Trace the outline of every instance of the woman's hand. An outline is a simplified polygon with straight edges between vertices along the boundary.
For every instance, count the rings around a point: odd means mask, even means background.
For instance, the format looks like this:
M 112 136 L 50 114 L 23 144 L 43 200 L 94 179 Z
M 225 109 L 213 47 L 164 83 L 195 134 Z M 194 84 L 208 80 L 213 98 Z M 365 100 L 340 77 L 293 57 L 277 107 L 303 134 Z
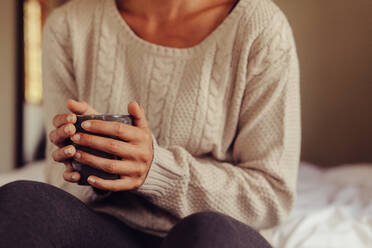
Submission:
M 75 134 L 76 130 L 74 124 L 77 120 L 76 114 L 100 114 L 96 111 L 85 102 L 83 101 L 78 102 L 70 99 L 66 104 L 67 108 L 73 113 L 60 114 L 56 115 L 53 119 L 53 124 L 56 129 L 55 129 L 49 133 L 49 140 L 59 148 L 52 153 L 53 158 L 56 162 L 65 163 L 66 169 L 63 176 L 66 181 L 72 182 L 76 182 L 80 180 L 80 173 L 73 171 L 72 164 L 67 160 L 75 155 L 76 151 L 75 147 L 71 145 L 66 146 L 65 143 L 66 139 L 71 137 Z
M 105 180 L 95 176 L 89 176 L 88 183 L 97 188 L 114 192 L 132 190 L 140 187 L 145 181 L 153 159 L 153 149 L 152 134 L 150 130 L 145 116 L 144 109 L 135 102 L 131 102 L 128 106 L 128 111 L 134 118 L 135 126 L 128 125 L 123 123 L 115 122 L 109 122 L 97 120 L 90 120 L 83 122 L 81 126 L 87 131 L 94 133 L 118 137 L 122 140 L 118 140 L 84 133 L 77 133 L 71 139 L 74 143 L 119 156 L 123 160 L 111 160 L 80 151 L 75 152 L 74 159 L 81 163 L 107 172 L 112 174 L 116 174 L 120 175 L 120 179 L 114 180 Z

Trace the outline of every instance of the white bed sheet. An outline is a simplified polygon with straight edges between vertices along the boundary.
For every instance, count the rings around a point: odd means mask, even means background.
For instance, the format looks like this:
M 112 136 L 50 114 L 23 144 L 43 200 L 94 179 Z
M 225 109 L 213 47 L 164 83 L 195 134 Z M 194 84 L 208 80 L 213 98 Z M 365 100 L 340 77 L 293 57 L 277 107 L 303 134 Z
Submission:
M 347 165 L 325 170 L 307 163 L 301 163 L 299 172 L 297 201 L 293 210 L 287 221 L 278 227 L 274 233 L 274 248 L 372 248 L 372 165 L 363 164 L 355 165 Z M 29 165 L 22 169 L 14 171 L 10 173 L 0 174 L 0 186 L 12 181 L 19 180 L 27 180 L 44 181 L 43 174 L 43 162 L 38 162 Z
M 362 164 L 346 165 L 337 167 L 330 169 L 322 169 L 306 163 L 302 163 L 299 171 L 297 200 L 294 209 L 286 222 L 281 225 L 276 231 L 274 235 L 274 243 L 276 248 L 347 248 L 372 247 L 372 165 Z

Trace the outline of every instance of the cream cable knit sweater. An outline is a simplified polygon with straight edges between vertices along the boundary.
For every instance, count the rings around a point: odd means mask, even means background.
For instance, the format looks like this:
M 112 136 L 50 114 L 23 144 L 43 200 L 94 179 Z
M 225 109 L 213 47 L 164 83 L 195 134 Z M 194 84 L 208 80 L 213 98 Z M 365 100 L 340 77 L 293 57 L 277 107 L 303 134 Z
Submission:
M 46 175 L 49 182 L 73 194 L 97 210 L 113 215 L 137 229 L 162 236 L 181 218 L 196 212 L 210 210 L 225 213 L 251 226 L 270 240 L 267 230 L 284 220 L 293 206 L 300 146 L 299 75 L 297 56 L 291 30 L 284 15 L 270 0 L 241 0 L 233 11 L 217 29 L 198 45 L 185 49 L 170 48 L 152 44 L 137 37 L 120 16 L 113 0 L 75 0 L 54 11 L 46 23 L 43 44 L 43 74 L 45 98 L 45 121 L 48 133 L 53 129 L 51 120 L 55 114 L 67 112 L 65 101 L 69 98 L 86 101 L 102 113 L 127 114 L 127 103 L 134 99 L 144 107 L 154 138 L 154 160 L 144 185 L 138 191 L 113 193 L 103 198 L 98 197 L 91 188 L 65 182 L 62 178 L 64 167 L 52 161 L 50 153 L 56 148 L 48 142 Z

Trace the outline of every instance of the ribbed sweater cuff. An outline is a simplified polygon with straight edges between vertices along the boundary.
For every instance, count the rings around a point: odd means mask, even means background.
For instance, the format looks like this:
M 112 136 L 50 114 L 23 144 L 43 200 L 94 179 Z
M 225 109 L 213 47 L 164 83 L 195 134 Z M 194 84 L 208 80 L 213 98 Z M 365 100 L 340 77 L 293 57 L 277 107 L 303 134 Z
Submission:
M 166 149 L 159 146 L 157 142 L 155 137 L 153 135 L 153 143 L 154 157 L 151 165 L 150 170 L 144 183 L 136 192 L 152 197 L 160 197 L 165 195 L 169 190 L 173 189 L 181 177 L 182 173 L 180 168 L 177 163 L 172 152 Z

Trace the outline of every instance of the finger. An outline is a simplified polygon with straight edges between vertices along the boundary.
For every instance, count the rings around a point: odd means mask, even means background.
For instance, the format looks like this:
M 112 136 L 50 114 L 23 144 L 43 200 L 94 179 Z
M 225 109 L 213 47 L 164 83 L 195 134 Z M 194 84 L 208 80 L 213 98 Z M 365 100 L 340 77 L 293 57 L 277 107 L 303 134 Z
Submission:
M 141 109 L 137 102 L 133 101 L 131 101 L 128 105 L 128 112 L 134 117 L 134 121 L 136 126 L 142 128 L 148 128 L 148 123 L 143 108 Z
M 63 125 L 68 123 L 72 123 L 72 124 L 76 123 L 77 119 L 76 115 L 72 113 L 68 113 L 70 114 L 62 114 L 56 115 L 53 119 L 53 125 L 57 128 L 58 128 Z
M 63 174 L 64 181 L 65 180 L 69 182 L 76 182 L 80 180 L 80 173 L 75 171 L 74 170 L 71 164 L 72 163 L 66 163 L 66 169 Z
M 71 145 L 53 151 L 52 155 L 53 159 L 57 162 L 62 162 L 69 158 L 73 157 L 75 155 L 76 151 L 75 147 Z
M 114 174 L 130 176 L 140 176 L 146 173 L 146 168 L 143 168 L 134 162 L 129 160 L 112 160 L 100 157 L 81 151 L 77 151 L 74 157 L 74 159 L 82 164 L 85 164 L 97 169 L 105 171 L 111 174 Z
M 62 144 L 66 139 L 74 135 L 76 131 L 76 129 L 74 125 L 69 123 L 70 124 L 66 124 L 50 132 L 49 137 L 50 141 L 55 144 L 58 145 Z
M 111 122 L 99 120 L 90 120 L 88 121 L 84 121 L 81 125 L 84 130 L 94 133 L 102 134 L 112 136 L 114 136 L 126 141 L 138 141 L 143 140 L 143 135 L 138 128 L 130 125 L 118 122 Z
M 118 156 L 124 158 L 128 158 L 132 159 L 138 153 L 132 144 L 118 140 L 113 139 L 84 133 L 77 133 L 70 139 L 75 143 L 83 146 L 88 147 L 101 151 Z
M 68 99 L 66 103 L 66 107 L 72 112 L 77 114 L 86 115 L 92 115 L 101 114 L 95 110 L 89 105 L 84 101 L 76 101 L 72 99 Z
M 120 179 L 114 180 L 105 180 L 101 178 L 94 176 L 89 176 L 87 182 L 91 185 L 97 188 L 104 190 L 116 192 L 121 191 L 126 191 L 135 189 L 139 188 L 142 184 L 142 180 L 140 178 L 130 177 L 125 177 Z

